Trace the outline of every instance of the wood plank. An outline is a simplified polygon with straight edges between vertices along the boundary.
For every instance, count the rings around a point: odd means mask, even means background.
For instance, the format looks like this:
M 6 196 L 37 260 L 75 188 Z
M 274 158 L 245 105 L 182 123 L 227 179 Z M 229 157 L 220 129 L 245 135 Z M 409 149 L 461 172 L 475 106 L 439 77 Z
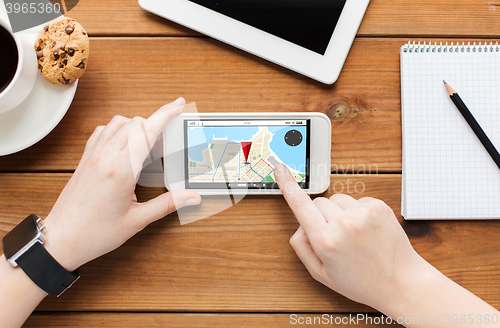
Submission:
M 281 197 L 253 197 L 246 198 L 232 207 L 209 218 L 190 224 L 181 226 L 176 215 L 172 215 L 149 226 L 117 250 L 82 267 L 80 281 L 60 298 L 49 297 L 40 305 L 39 310 L 64 311 L 108 311 L 243 312 L 287 312 L 342 313 L 371 312 L 369 308 L 355 303 L 331 291 L 311 278 L 289 245 L 289 238 L 298 227 L 297 222 Z M 500 221 L 419 221 L 402 223 L 417 251 L 445 274 L 495 307 L 500 308 L 500 239 Z M 31 211 L 45 217 L 71 174 L 0 174 L 0 238 Z M 396 213 L 400 213 L 400 175 L 332 175 L 332 185 L 326 197 L 335 191 L 351 193 L 356 198 L 367 196 L 380 198 L 390 205 Z M 137 193 L 140 201 L 145 201 L 163 192 L 162 188 L 140 188 Z
M 92 53 L 88 70 L 81 80 L 74 102 L 62 121 L 51 134 L 37 144 L 17 154 L 0 157 L 0 172 L 71 171 L 76 168 L 87 140 L 97 125 L 106 124 L 115 115 L 120 114 L 128 117 L 139 116 L 147 117 L 163 104 L 183 96 L 190 102 L 196 102 L 200 112 L 264 112 L 268 111 L 289 112 L 303 112 L 316 111 L 326 113 L 332 120 L 332 173 L 359 172 L 386 172 L 397 173 L 401 171 L 401 132 L 399 50 L 406 39 L 357 38 L 337 83 L 332 86 L 327 86 L 256 57 L 206 38 L 91 38 Z
M 463 0 L 459 2 L 455 0 L 401 0 L 397 1 L 383 0 L 371 0 L 367 12 L 358 32 L 358 36 L 393 36 L 420 37 L 424 36 L 437 37 L 497 37 L 500 26 L 499 0 Z M 149 13 L 140 8 L 136 0 L 118 0 L 110 1 L 88 0 L 80 0 L 78 5 L 67 15 L 78 19 L 92 36 L 177 36 L 200 35 L 193 31 Z
M 80 81 L 74 102 L 62 121 L 51 134 L 37 144 L 17 154 L 0 158 L 0 172 L 49 171 L 74 170 L 79 162 L 86 141 L 97 125 L 107 124 L 114 115 L 120 114 L 128 117 L 139 116 L 148 116 L 164 104 L 182 96 L 189 102 L 196 102 L 199 112 L 309 112 L 316 111 L 326 113 L 333 121 L 332 148 L 333 172 L 368 170 L 384 172 L 399 172 L 401 168 L 400 81 L 399 68 L 399 48 L 408 40 L 398 39 L 357 39 L 352 49 L 338 82 L 332 86 L 327 86 L 263 60 L 210 39 L 202 38 L 129 38 L 125 39 L 91 38 L 91 56 L 87 71 Z M 367 66 L 367 56 L 371 58 Z
M 336 321 L 344 327 L 372 328 L 385 327 L 403 327 L 399 325 L 390 325 L 385 323 L 387 319 L 381 319 L 379 315 L 373 315 L 361 314 L 358 322 L 356 315 L 337 315 L 327 314 L 327 318 L 322 316 L 325 314 L 298 314 L 292 317 L 288 314 L 190 314 L 140 313 L 64 313 L 44 314 L 35 312 L 27 321 L 23 327 L 100 327 L 135 327 L 162 328 L 166 327 L 187 328 L 204 328 L 208 327 L 229 328 L 237 327 L 242 328 L 268 327 L 283 328 L 295 324 L 301 327 L 317 327 L 322 320 L 325 325 L 330 323 L 334 325 Z M 378 320 L 383 320 L 384 324 L 377 324 Z M 346 324 L 341 324 L 343 319 Z
M 477 1 L 471 0 L 463 0 L 459 1 L 451 0 L 419 0 L 415 1 L 409 0 L 371 0 L 364 20 L 358 32 L 359 35 L 388 36 L 429 37 L 444 37 L 497 38 L 500 25 L 500 11 L 496 11 L 500 6 L 500 0 L 481 0 Z

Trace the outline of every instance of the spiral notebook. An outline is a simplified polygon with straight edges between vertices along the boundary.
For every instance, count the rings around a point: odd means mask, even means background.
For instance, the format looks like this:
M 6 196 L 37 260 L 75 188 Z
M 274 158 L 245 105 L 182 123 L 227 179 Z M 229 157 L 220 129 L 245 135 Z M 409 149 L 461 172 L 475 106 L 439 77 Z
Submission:
M 403 162 L 402 187 L 402 214 L 405 219 L 500 219 L 500 170 L 448 96 L 442 81 L 446 80 L 458 93 L 497 149 L 500 150 L 500 47 L 498 43 L 460 44 L 421 44 L 409 43 L 401 47 L 401 84 L 402 106 Z

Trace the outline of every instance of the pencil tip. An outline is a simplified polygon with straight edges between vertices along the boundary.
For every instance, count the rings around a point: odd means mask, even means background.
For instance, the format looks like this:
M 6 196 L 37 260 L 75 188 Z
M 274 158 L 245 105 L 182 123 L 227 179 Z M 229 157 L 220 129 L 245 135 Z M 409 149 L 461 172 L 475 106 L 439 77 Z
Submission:
M 456 91 L 448 84 L 447 83 L 447 82 L 443 80 L 443 82 L 447 91 L 450 96 L 456 93 Z

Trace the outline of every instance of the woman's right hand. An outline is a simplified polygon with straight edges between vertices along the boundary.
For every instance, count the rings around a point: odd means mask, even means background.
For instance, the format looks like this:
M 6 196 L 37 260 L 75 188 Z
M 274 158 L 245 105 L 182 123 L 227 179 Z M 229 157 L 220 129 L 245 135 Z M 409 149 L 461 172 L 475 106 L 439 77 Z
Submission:
M 319 197 L 313 200 L 300 188 L 285 165 L 277 165 L 275 173 L 276 179 L 288 204 L 295 215 L 300 225 L 295 234 L 291 237 L 290 242 L 297 255 L 304 264 L 313 278 L 337 292 L 353 300 L 373 307 L 383 311 L 388 311 L 384 303 L 399 302 L 404 295 L 403 291 L 407 288 L 407 282 L 413 275 L 422 274 L 429 269 L 429 265 L 414 250 L 391 208 L 381 201 L 373 198 L 364 198 L 357 200 L 347 195 L 337 194 L 329 198 Z

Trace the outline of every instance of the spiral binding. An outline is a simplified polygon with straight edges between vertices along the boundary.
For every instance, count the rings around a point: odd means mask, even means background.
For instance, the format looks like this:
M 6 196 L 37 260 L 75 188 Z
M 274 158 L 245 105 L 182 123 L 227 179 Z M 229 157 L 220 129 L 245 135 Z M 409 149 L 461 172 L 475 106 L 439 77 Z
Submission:
M 435 41 L 433 45 L 430 41 L 428 44 L 419 42 L 418 43 L 409 41 L 409 42 L 401 47 L 402 52 L 417 53 L 427 53 L 434 52 L 432 53 L 449 52 L 486 52 L 500 52 L 500 46 L 498 40 L 494 45 L 492 41 L 488 44 L 486 41 L 483 45 L 480 41 L 479 44 L 468 42 L 468 45 L 463 42 L 461 44 L 452 42 L 449 46 L 447 41 L 444 45 L 441 41 L 439 45 Z

